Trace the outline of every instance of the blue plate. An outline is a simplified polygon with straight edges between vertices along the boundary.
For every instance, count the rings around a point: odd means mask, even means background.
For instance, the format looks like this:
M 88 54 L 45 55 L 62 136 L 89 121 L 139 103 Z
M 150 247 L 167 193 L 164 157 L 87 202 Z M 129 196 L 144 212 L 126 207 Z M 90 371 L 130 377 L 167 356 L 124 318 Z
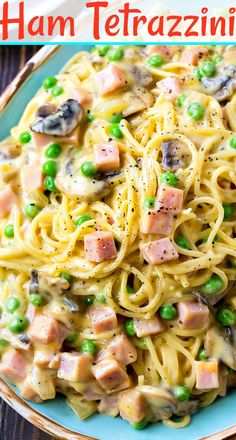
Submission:
M 95 415 L 84 421 L 79 420 L 65 403 L 63 397 L 59 396 L 54 401 L 49 401 L 39 405 L 27 402 L 28 405 L 44 416 L 62 426 L 72 431 L 102 440 L 123 440 L 126 438 L 129 440 L 161 440 L 165 439 L 170 440 L 195 440 L 221 430 L 228 428 L 236 423 L 236 417 L 234 405 L 236 404 L 236 390 L 232 390 L 225 398 L 220 398 L 209 407 L 198 411 L 192 418 L 191 424 L 186 428 L 178 430 L 172 430 L 159 423 L 151 426 L 142 431 L 134 431 L 127 422 L 123 421 L 119 418 L 114 419 L 109 417 L 99 415 Z M 91 46 L 77 45 L 79 46 L 63 46 L 27 79 L 2 113 L 0 117 L 0 138 L 1 140 L 8 136 L 11 127 L 17 124 L 27 104 L 41 85 L 45 76 L 56 74 L 73 55 L 80 50 L 89 50 Z

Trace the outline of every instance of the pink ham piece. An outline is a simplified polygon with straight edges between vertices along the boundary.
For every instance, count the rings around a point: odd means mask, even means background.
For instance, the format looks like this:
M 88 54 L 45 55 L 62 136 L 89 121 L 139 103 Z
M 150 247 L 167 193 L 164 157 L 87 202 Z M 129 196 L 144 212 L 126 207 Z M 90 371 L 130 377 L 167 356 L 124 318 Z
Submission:
M 117 319 L 115 311 L 110 307 L 106 306 L 91 306 L 89 309 L 88 314 L 94 333 L 98 334 L 106 332 L 115 329 L 117 326 Z
M 137 360 L 137 351 L 136 349 L 127 337 L 123 334 L 121 334 L 112 339 L 112 340 L 108 346 L 107 351 L 109 353 L 121 364 L 125 366 L 134 362 Z
M 160 90 L 160 91 L 165 93 L 169 99 L 176 99 L 177 97 L 181 92 L 181 83 L 179 78 L 172 76 L 170 76 L 166 78 L 157 82 L 157 86 Z
M 145 53 L 147 56 L 151 56 L 156 54 L 161 55 L 164 57 L 168 57 L 170 56 L 172 51 L 171 50 L 171 46 L 169 49 L 169 47 L 164 45 L 160 46 L 156 45 L 147 45 L 145 48 Z
M 196 388 L 202 390 L 214 389 L 219 387 L 219 372 L 218 361 L 195 361 L 194 363 L 195 367 L 196 379 Z
M 207 324 L 209 316 L 209 310 L 207 306 L 201 303 L 193 301 L 188 302 L 184 301 L 177 304 L 178 316 L 178 320 L 179 324 L 182 329 L 199 329 L 203 328 Z
M 145 210 L 142 214 L 141 227 L 141 233 L 146 234 L 152 233 L 153 234 L 157 234 L 168 235 L 170 234 L 173 222 L 173 215 L 169 214 L 168 213 L 159 211 L 159 212 L 154 209 L 147 209 L 149 210 Z
M 42 315 L 36 315 L 33 321 L 29 330 L 29 336 L 33 342 L 37 342 L 43 344 L 56 343 L 60 348 L 65 338 L 65 332 L 56 320 L 48 316 Z
M 147 320 L 134 318 L 134 328 L 138 337 L 143 337 L 155 334 L 162 332 L 165 328 L 160 318 L 156 316 L 152 317 L 154 318 Z
M 165 185 L 161 184 L 158 190 L 157 198 L 155 206 L 156 211 L 162 211 L 174 214 L 178 214 L 181 212 L 183 203 L 183 190 Z
M 0 366 L 0 374 L 4 376 L 5 378 L 14 383 L 19 382 L 25 379 L 27 375 L 27 367 L 28 363 L 24 356 L 18 351 L 14 349 L 13 349 L 9 351 L 3 356 Z
M 167 261 L 176 260 L 179 256 L 174 247 L 170 239 L 168 238 L 164 238 L 159 240 L 151 242 L 148 242 L 140 246 L 140 249 L 144 259 L 151 265 L 160 264 L 167 262 Z
M 36 147 L 36 148 L 40 150 L 41 149 L 45 147 L 51 143 L 54 143 L 55 141 L 55 137 L 48 135 L 37 133 L 32 131 L 31 133 L 32 137 L 33 143 Z
M 108 391 L 106 392 L 112 391 L 116 391 L 124 389 L 130 387 L 130 381 L 128 376 L 125 370 L 121 366 L 115 359 L 104 359 L 92 367 L 92 371 L 96 379 L 100 385 L 104 389 Z
M 99 413 L 108 415 L 112 417 L 114 417 L 118 416 L 119 412 L 118 403 L 118 396 L 116 395 L 109 395 L 107 396 L 103 396 L 98 406 L 98 409 Z
M 181 56 L 181 62 L 192 65 L 197 66 L 200 60 L 204 58 L 208 53 L 208 50 L 205 48 L 199 47 L 201 48 L 189 49 L 184 49 Z
M 118 407 L 119 407 L 121 417 L 126 420 L 130 423 L 137 423 L 144 419 L 146 414 L 146 410 L 145 399 L 142 393 L 134 388 L 121 393 L 119 393 Z
M 11 210 L 15 203 L 16 205 L 17 201 L 17 198 L 10 185 L 7 185 L 4 189 L 0 190 L 0 218 L 1 218 L 7 215 Z
M 107 67 L 96 74 L 96 78 L 98 85 L 99 91 L 101 95 L 105 95 L 105 94 L 119 90 L 125 87 L 126 85 L 126 81 L 125 74 L 123 69 L 114 64 L 109 64 Z
M 79 89 L 73 89 L 70 94 L 69 99 L 74 99 L 78 101 L 83 107 L 88 107 L 92 104 L 93 100 L 93 94 L 82 88 L 77 88 Z
M 27 193 L 43 188 L 43 176 L 42 169 L 38 165 L 32 164 L 23 167 L 22 172 L 21 178 L 22 186 L 23 191 Z
M 95 163 L 98 169 L 102 171 L 107 171 L 119 168 L 120 166 L 120 162 L 119 147 L 117 142 L 112 142 L 105 144 L 106 143 L 100 144 L 98 144 L 94 145 L 95 161 Z
M 94 233 L 85 235 L 84 238 L 85 258 L 89 261 L 98 263 L 104 261 L 116 258 L 117 254 L 114 238 L 112 232 L 96 232 Z
M 91 377 L 91 368 L 93 364 L 93 358 L 91 355 L 84 353 L 62 353 L 60 356 L 60 365 L 57 376 L 61 379 L 67 380 L 71 382 L 83 382 L 89 380 Z

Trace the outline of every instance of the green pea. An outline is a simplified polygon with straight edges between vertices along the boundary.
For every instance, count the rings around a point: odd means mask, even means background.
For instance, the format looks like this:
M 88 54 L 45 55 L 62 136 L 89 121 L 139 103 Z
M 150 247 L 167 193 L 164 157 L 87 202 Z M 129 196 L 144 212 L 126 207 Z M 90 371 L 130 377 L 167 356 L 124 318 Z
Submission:
M 87 115 L 87 122 L 92 122 L 95 118 L 94 114 L 92 112 L 88 112 Z
M 85 214 L 81 216 L 75 221 L 75 225 L 79 227 L 80 226 L 84 223 L 92 219 L 91 218 L 89 215 Z
M 11 332 L 16 334 L 23 333 L 25 329 L 26 329 L 28 325 L 28 321 L 27 317 L 23 316 L 13 316 L 15 317 L 11 318 L 8 324 L 8 327 Z
M 9 342 L 4 339 L 0 339 L 0 348 L 5 348 L 8 344 L 9 346 Z
M 57 78 L 52 76 L 45 78 L 43 82 L 43 86 L 46 90 L 54 87 L 57 83 Z
M 30 303 L 36 307 L 39 307 L 43 305 L 44 303 L 44 297 L 42 295 L 38 294 L 31 294 L 30 297 Z
M 144 349 L 142 350 L 146 350 L 148 349 L 148 345 L 146 339 L 147 338 L 142 337 L 144 338 L 140 338 L 138 344 L 139 348 Z
M 94 163 L 92 162 L 84 162 L 81 166 L 81 171 L 84 176 L 89 177 L 96 176 L 98 174 L 98 170 Z
M 201 291 L 202 293 L 207 295 L 210 294 L 214 294 L 220 291 L 224 286 L 223 280 L 217 275 L 214 275 L 204 283 L 201 287 Z
M 84 302 L 84 303 L 86 306 L 90 306 L 94 303 L 95 299 L 95 296 L 90 295 L 90 296 L 85 297 Z
M 14 312 L 18 309 L 19 309 L 19 308 L 21 304 L 20 300 L 16 297 L 14 296 L 10 296 L 7 301 L 6 305 L 6 309 L 9 313 L 13 313 Z
M 4 235 L 8 238 L 13 238 L 14 236 L 14 226 L 13 224 L 9 224 L 5 227 L 4 231 Z
M 63 272 L 59 274 L 60 278 L 65 279 L 67 282 L 68 280 L 69 285 L 73 280 L 73 276 L 71 274 L 64 272 Z
M 87 340 L 83 341 L 83 342 L 81 346 L 81 351 L 84 353 L 91 354 L 89 355 L 94 355 L 96 353 L 97 349 L 96 345 L 95 344 L 92 340 Z
M 78 335 L 76 332 L 72 332 L 68 334 L 65 340 L 69 343 L 72 344 L 76 342 Z
M 209 358 L 206 353 L 205 349 L 203 347 L 201 348 L 200 349 L 198 353 L 198 358 L 201 360 L 208 360 Z
M 53 177 L 49 176 L 47 176 L 44 181 L 44 184 L 46 189 L 51 192 L 58 192 L 58 190 L 55 184 L 55 181 Z
M 234 149 L 236 149 L 236 136 L 234 136 L 230 139 L 229 144 L 229 146 Z
M 228 219 L 229 218 L 233 215 L 234 211 L 234 205 L 230 204 L 223 204 L 224 214 L 224 219 Z
M 119 139 L 121 139 L 123 136 L 122 130 L 120 129 L 119 124 L 115 124 L 117 123 L 110 125 L 109 131 L 110 135 L 115 137 Z
M 196 78 L 200 80 L 203 76 L 203 75 L 200 68 L 199 67 L 195 67 L 197 68 L 194 68 L 193 73 Z
M 124 328 L 125 332 L 130 336 L 135 336 L 136 334 L 135 328 L 134 327 L 134 323 L 133 319 L 129 319 L 125 321 Z
M 56 162 L 52 160 L 48 160 L 43 164 L 42 169 L 44 174 L 51 177 L 55 177 L 57 173 L 57 164 Z
M 147 62 L 151 67 L 161 67 L 164 62 L 164 58 L 160 55 L 156 54 L 158 55 L 154 55 L 149 58 Z
M 160 177 L 160 183 L 170 186 L 172 186 L 176 187 L 178 184 L 178 179 L 176 177 L 174 173 L 168 172 L 164 172 Z
M 132 294 L 135 293 L 135 292 L 134 288 L 129 285 L 127 285 L 126 288 L 128 294 Z
M 204 76 L 208 77 L 212 77 L 215 73 L 216 72 L 216 68 L 215 64 L 211 61 L 204 61 L 201 65 L 201 70 Z
M 99 303 L 104 304 L 106 303 L 106 297 L 105 296 L 101 294 L 102 295 L 98 295 L 96 298 Z
M 100 46 L 101 45 L 97 46 L 98 54 L 101 56 L 105 56 L 109 50 L 110 48 L 110 46 L 108 45 L 102 45 Z
M 173 305 L 169 304 L 165 304 L 160 307 L 160 314 L 161 318 L 162 318 L 166 320 L 171 320 L 175 319 L 176 315 L 177 314 L 176 309 Z
M 41 208 L 35 204 L 31 203 L 33 204 L 29 204 L 25 206 L 24 211 L 27 216 L 32 219 L 33 219 L 38 215 L 41 210 Z
M 57 97 L 64 93 L 64 89 L 60 86 L 57 86 L 53 88 L 51 92 L 52 96 Z
M 185 401 L 189 399 L 191 394 L 191 393 L 188 387 L 186 386 L 176 386 L 173 391 L 174 395 L 178 401 Z
M 184 103 L 185 99 L 186 101 L 187 95 L 183 94 L 181 95 L 177 98 L 177 103 L 178 107 L 182 107 Z
M 60 155 L 62 150 L 61 146 L 55 143 L 53 143 L 46 149 L 45 153 L 46 157 L 50 158 L 51 159 L 56 159 Z
M 31 138 L 32 138 L 30 133 L 28 132 L 24 132 L 20 134 L 19 137 L 19 141 L 21 144 L 25 144 L 30 142 Z
M 145 428 L 146 427 L 148 423 L 146 419 L 143 419 L 143 420 L 139 422 L 133 423 L 130 425 L 136 430 L 141 430 Z
M 230 309 L 226 307 L 223 307 L 219 309 L 216 316 L 217 321 L 223 326 L 231 326 L 235 324 L 236 322 L 236 316 L 235 312 Z
M 113 114 L 108 120 L 111 124 L 119 124 L 120 122 L 123 118 L 122 113 L 115 113 L 117 114 Z
M 175 243 L 179 246 L 183 248 L 188 250 L 190 249 L 190 245 L 188 240 L 184 237 L 179 236 L 175 238 Z
M 157 199 L 150 197 L 148 198 L 146 198 L 143 205 L 144 208 L 148 208 L 150 209 L 154 208 L 155 204 L 155 200 Z
M 194 120 L 196 121 L 202 119 L 204 115 L 205 111 L 204 107 L 200 104 L 195 102 L 190 104 L 187 111 L 189 116 Z
M 214 60 L 213 60 L 215 64 L 217 64 L 221 63 L 222 60 L 223 62 L 223 57 L 218 55 L 216 56 L 215 56 Z
M 124 56 L 124 50 L 120 48 L 116 48 L 109 50 L 108 55 L 108 60 L 112 62 L 113 61 L 118 61 L 122 60 L 122 59 Z

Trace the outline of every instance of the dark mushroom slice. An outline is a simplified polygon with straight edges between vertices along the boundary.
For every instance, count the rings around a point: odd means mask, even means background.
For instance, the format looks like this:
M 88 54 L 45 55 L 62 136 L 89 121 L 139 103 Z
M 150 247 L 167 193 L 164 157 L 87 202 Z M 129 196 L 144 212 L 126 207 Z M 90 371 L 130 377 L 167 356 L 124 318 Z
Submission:
M 54 296 L 61 295 L 65 290 L 69 289 L 70 286 L 68 281 L 62 278 L 58 277 L 51 277 L 50 275 L 43 273 L 39 274 L 36 270 L 32 270 L 31 273 L 31 278 L 29 288 L 29 293 L 32 294 L 49 294 Z
M 68 308 L 71 313 L 75 313 L 79 311 L 79 306 L 75 301 L 70 298 L 71 297 L 66 296 L 64 299 L 64 303 Z
M 149 87 L 153 82 L 153 77 L 151 73 L 146 69 L 142 67 L 140 67 L 136 65 L 132 65 L 130 68 L 130 73 L 136 86 Z
M 236 66 L 229 65 L 218 69 L 217 74 L 213 77 L 209 78 L 205 76 L 201 79 L 201 83 L 204 88 L 204 92 L 212 96 L 220 102 L 230 98 L 233 93 L 236 89 Z
M 208 329 L 204 342 L 204 346 L 207 356 L 219 360 L 229 367 L 235 370 L 236 368 L 236 346 L 235 333 L 235 329 L 231 329 L 231 335 L 230 340 L 226 329 L 221 329 L 215 326 L 213 326 Z
M 172 140 L 167 140 L 162 142 L 161 144 L 162 156 L 162 161 L 161 165 L 164 170 L 167 171 L 175 171 L 180 168 L 186 167 L 188 164 L 190 153 L 186 145 L 179 141 L 174 139 L 170 139 Z
M 60 106 L 56 107 L 51 105 L 47 106 L 43 106 L 39 108 L 36 114 L 36 120 L 31 126 L 31 130 L 38 133 L 55 136 L 62 137 L 66 136 L 74 130 L 81 121 L 83 116 L 83 109 L 79 102 L 73 99 L 69 99 Z
M 38 294 L 39 292 L 39 280 L 38 271 L 37 271 L 34 269 L 32 269 L 30 274 L 31 278 L 30 282 L 29 291 L 30 295 L 34 294 Z
M 136 386 L 136 389 L 140 391 L 140 393 L 144 396 L 146 404 L 148 409 L 147 414 L 147 420 L 151 422 L 155 422 L 166 419 L 170 418 L 176 409 L 176 400 L 172 394 L 169 391 L 161 389 L 160 387 L 151 386 L 148 385 Z
M 176 410 L 175 408 L 174 414 L 180 417 L 187 415 L 191 415 L 195 413 L 198 409 L 199 405 L 199 400 L 197 399 L 188 399 L 190 400 L 182 401 L 177 401 L 176 406 Z
M 216 304 L 223 298 L 228 294 L 230 294 L 233 288 L 234 288 L 235 282 L 232 281 L 228 283 L 228 288 L 223 291 L 218 293 L 214 293 L 204 294 L 198 290 L 194 290 L 192 293 L 194 297 L 195 297 L 200 301 L 207 305 L 210 309 L 211 308 Z

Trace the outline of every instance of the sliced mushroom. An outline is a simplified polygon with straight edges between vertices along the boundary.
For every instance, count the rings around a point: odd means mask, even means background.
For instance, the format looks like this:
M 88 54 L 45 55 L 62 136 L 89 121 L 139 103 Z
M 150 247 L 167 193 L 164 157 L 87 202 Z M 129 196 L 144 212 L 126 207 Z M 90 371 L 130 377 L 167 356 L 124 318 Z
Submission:
M 124 109 L 122 113 L 124 117 L 126 117 L 144 110 L 152 106 L 154 102 L 154 98 L 151 92 L 150 92 L 143 88 L 135 88 L 123 95 L 123 99 L 126 105 L 127 102 L 127 107 Z
M 11 144 L 1 144 L 0 147 L 0 164 L 6 162 L 19 156 L 21 152 L 21 148 L 19 146 Z
M 29 293 L 32 294 L 38 294 L 38 293 L 42 294 L 61 295 L 65 289 L 66 291 L 70 286 L 68 281 L 62 278 L 58 277 L 52 277 L 47 274 L 41 273 L 39 274 L 36 270 L 32 270 L 31 273 L 31 279 L 29 287 Z
M 199 406 L 199 400 L 197 399 L 190 399 L 186 401 L 178 401 L 176 404 L 176 408 L 174 412 L 174 414 L 180 417 L 184 416 L 189 414 L 190 415 L 194 414 L 197 410 Z
M 204 345 L 207 355 L 217 360 L 221 360 L 224 364 L 233 369 L 236 369 L 236 350 L 235 341 L 229 341 L 227 333 L 224 328 L 222 330 L 215 326 L 212 326 L 207 332 L 204 343 Z
M 170 140 L 166 141 L 163 141 L 161 145 L 162 153 L 162 162 L 161 164 L 163 169 L 167 171 L 169 170 L 174 171 L 187 165 L 187 161 L 189 157 L 189 151 L 185 145 L 177 140 Z
M 66 194 L 68 198 L 72 199 L 76 199 L 80 202 L 84 201 L 89 202 L 98 200 L 108 195 L 111 190 L 111 187 L 107 181 L 103 180 L 99 180 L 94 178 L 86 177 L 81 174 L 80 165 L 74 158 L 70 158 L 62 167 L 56 178 L 55 182 L 57 187 L 62 193 Z
M 233 281 L 228 283 L 228 288 L 223 291 L 218 293 L 212 294 L 204 294 L 202 293 L 198 290 L 194 290 L 192 293 L 197 299 L 210 307 L 214 306 L 216 304 L 223 298 L 232 291 L 233 288 L 235 284 Z
M 69 99 L 60 106 L 56 107 L 50 104 L 49 105 L 45 105 L 39 108 L 36 114 L 36 120 L 31 126 L 31 130 L 38 133 L 42 133 L 48 135 L 64 137 L 65 136 L 72 132 L 81 121 L 83 116 L 83 109 L 79 102 L 73 99 Z
M 70 311 L 71 313 L 75 313 L 79 311 L 79 306 L 75 301 L 70 298 L 71 297 L 66 296 L 64 299 L 64 303 Z
M 207 94 L 211 95 L 220 102 L 225 100 L 229 98 L 233 93 L 236 89 L 236 66 L 232 65 L 228 65 L 218 69 L 218 74 L 213 77 L 209 78 L 205 76 L 200 80 Z
M 153 77 L 151 73 L 149 71 L 142 67 L 140 67 L 136 65 L 132 65 L 130 69 L 130 74 L 132 75 L 134 83 L 135 83 L 137 89 L 137 86 L 147 87 L 151 85 L 153 81 Z
M 158 387 L 144 385 L 142 386 L 138 386 L 137 388 L 141 393 L 144 397 L 148 408 L 147 413 L 147 417 L 148 421 L 152 422 L 156 422 L 160 420 L 164 420 L 170 418 L 176 410 L 176 401 L 173 395 L 169 392 Z

